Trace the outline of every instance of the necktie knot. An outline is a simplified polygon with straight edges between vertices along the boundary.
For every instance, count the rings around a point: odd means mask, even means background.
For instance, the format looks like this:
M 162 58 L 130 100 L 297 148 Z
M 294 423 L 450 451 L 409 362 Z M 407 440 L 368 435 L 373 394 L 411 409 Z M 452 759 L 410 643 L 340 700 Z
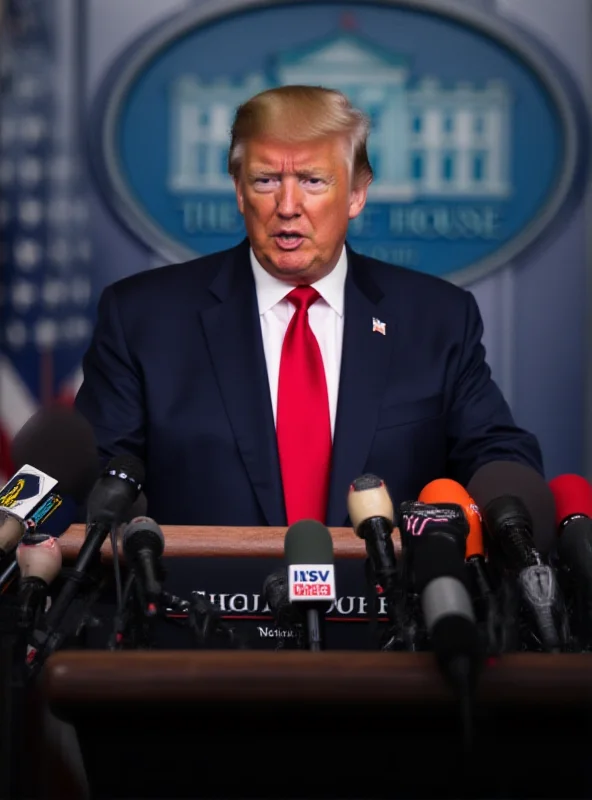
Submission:
M 285 297 L 295 306 L 297 311 L 307 311 L 313 303 L 321 297 L 317 290 L 310 286 L 304 285 L 302 286 L 298 286 L 294 289 Z

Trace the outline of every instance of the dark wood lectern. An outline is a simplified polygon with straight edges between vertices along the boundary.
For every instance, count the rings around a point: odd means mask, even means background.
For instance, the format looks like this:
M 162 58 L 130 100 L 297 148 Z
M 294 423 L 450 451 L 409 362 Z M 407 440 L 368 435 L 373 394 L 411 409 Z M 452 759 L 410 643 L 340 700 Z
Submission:
M 464 756 L 459 713 L 454 697 L 442 681 L 429 654 L 330 652 L 62 652 L 47 662 L 42 689 L 54 714 L 73 723 L 78 733 L 89 781 L 96 797 L 304 798 L 471 797 L 589 797 L 592 789 L 590 766 L 590 721 L 592 713 L 592 673 L 589 655 L 509 655 L 484 669 L 476 699 L 474 751 Z
M 468 755 L 463 749 L 461 718 L 456 700 L 440 676 L 430 653 L 214 651 L 70 652 L 56 653 L 48 660 L 39 687 L 44 703 L 59 717 L 72 723 L 78 734 L 89 782 L 96 798 L 192 797 L 201 798 L 275 798 L 592 797 L 592 656 L 584 655 L 510 654 L 484 667 L 475 700 L 473 749 Z M 222 529 L 164 529 L 167 548 L 189 556 L 282 554 L 284 530 Z M 365 550 L 352 531 L 332 532 L 337 557 L 362 557 Z M 64 553 L 73 556 L 81 540 L 81 532 L 73 529 L 64 540 Z M 45 797 L 60 797 L 60 789 L 48 784 Z

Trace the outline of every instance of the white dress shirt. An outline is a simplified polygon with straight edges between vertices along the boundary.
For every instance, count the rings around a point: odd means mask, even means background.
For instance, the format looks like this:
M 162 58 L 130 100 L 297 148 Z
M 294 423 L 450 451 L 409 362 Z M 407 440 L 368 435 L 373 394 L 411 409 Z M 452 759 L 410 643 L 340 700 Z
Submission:
M 319 344 L 325 371 L 328 395 L 332 437 L 334 432 L 341 362 L 344 320 L 344 292 L 347 267 L 347 256 L 345 246 L 336 265 L 329 274 L 312 285 L 321 296 L 309 309 L 309 324 Z M 284 338 L 290 320 L 296 308 L 286 297 L 294 287 L 272 276 L 260 265 L 251 248 L 250 257 L 255 282 L 262 334 L 274 419 L 277 424 L 277 400 L 281 352 Z

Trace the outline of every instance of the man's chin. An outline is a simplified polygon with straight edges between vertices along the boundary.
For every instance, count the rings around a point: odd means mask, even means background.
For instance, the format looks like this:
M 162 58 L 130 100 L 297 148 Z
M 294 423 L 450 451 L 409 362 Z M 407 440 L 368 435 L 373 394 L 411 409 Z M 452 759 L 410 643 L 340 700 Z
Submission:
M 291 253 L 278 258 L 274 258 L 269 264 L 270 272 L 280 278 L 285 279 L 304 277 L 308 272 L 313 270 L 314 262 L 310 257 L 305 257 L 301 254 Z

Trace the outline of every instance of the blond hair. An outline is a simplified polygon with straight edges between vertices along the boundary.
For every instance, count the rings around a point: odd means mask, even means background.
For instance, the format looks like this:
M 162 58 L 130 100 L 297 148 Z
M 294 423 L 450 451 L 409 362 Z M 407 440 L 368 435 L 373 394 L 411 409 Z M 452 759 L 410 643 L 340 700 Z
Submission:
M 362 112 L 354 107 L 346 96 L 339 91 L 318 86 L 288 85 L 264 91 L 256 95 L 237 108 L 231 130 L 231 141 L 228 159 L 228 171 L 233 178 L 238 179 L 246 142 L 250 139 L 263 136 L 289 143 L 307 142 L 327 136 L 338 135 L 346 137 L 351 145 L 350 164 L 354 185 L 368 184 L 374 176 L 368 157 L 366 143 L 370 128 L 369 120 Z

